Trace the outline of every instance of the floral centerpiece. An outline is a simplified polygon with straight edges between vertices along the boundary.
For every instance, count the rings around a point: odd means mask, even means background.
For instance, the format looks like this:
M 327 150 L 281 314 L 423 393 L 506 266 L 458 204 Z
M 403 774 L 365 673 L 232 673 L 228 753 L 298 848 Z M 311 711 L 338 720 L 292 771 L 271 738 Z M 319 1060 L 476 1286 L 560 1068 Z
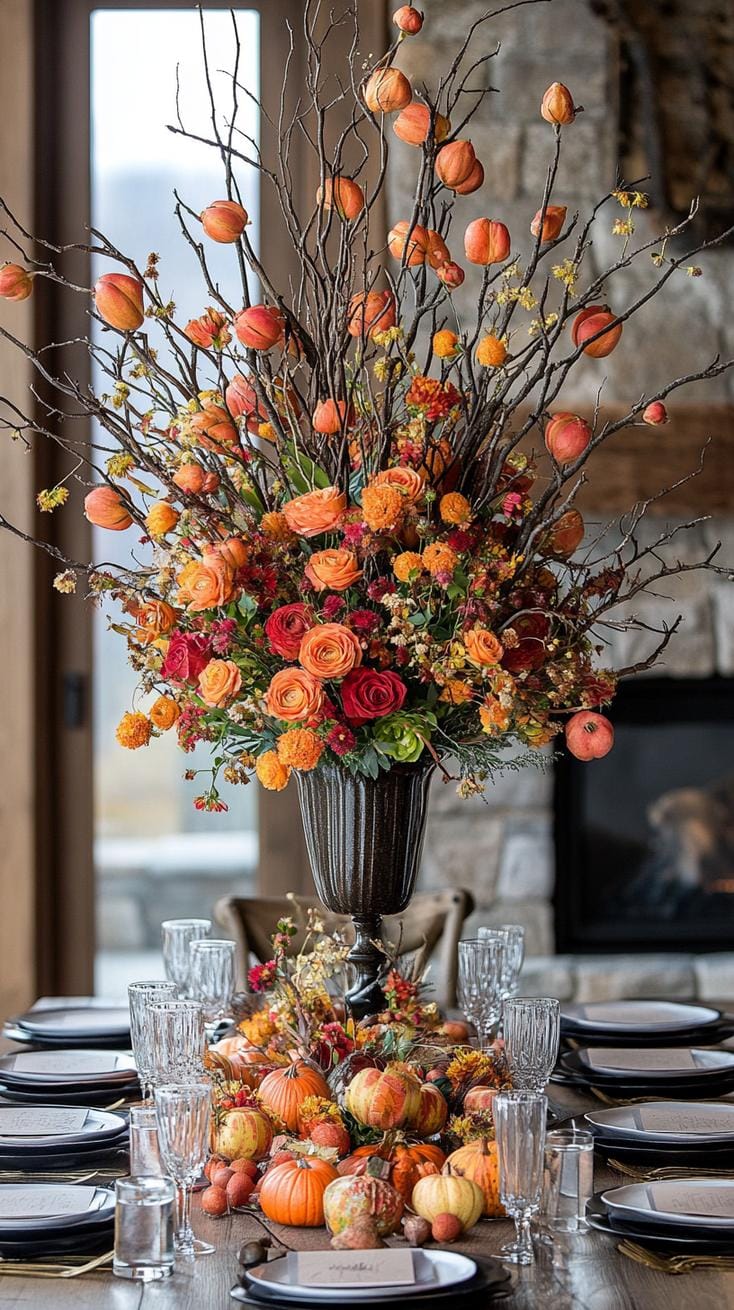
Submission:
M 652 634 L 650 654 L 632 669 L 608 669 L 603 660 L 603 624 L 646 625 L 625 609 L 643 589 L 692 566 L 715 568 L 712 555 L 694 565 L 663 561 L 668 532 L 643 547 L 635 533 L 647 505 L 632 506 L 617 544 L 605 558 L 582 548 L 586 525 L 574 502 L 595 449 L 631 424 L 649 424 L 655 458 L 668 397 L 687 382 L 714 377 L 732 364 L 716 360 L 634 400 L 621 418 L 569 412 L 563 393 L 573 369 L 589 374 L 601 391 L 605 357 L 625 349 L 624 325 L 667 287 L 680 288 L 708 243 L 686 250 L 683 237 L 691 219 L 636 242 L 634 216 L 648 201 L 637 183 L 613 187 L 586 216 L 569 215 L 556 186 L 563 141 L 579 113 L 570 89 L 557 82 L 538 90 L 539 113 L 548 130 L 548 178 L 524 232 L 511 232 L 495 211 L 470 136 L 470 120 L 487 91 L 475 90 L 476 73 L 497 52 L 480 44 L 497 9 L 474 22 L 433 89 L 414 87 L 399 67 L 402 42 L 419 39 L 424 17 L 410 5 L 394 13 L 395 39 L 382 57 L 363 67 L 355 4 L 331 24 L 355 24 L 352 54 L 341 76 L 329 82 L 329 33 L 319 29 L 318 6 L 305 6 L 306 84 L 296 109 L 283 97 L 276 167 L 237 128 L 238 67 L 227 126 L 215 111 L 204 136 L 178 121 L 171 130 L 208 141 L 223 157 L 225 194 L 198 214 L 177 200 L 182 235 L 201 265 L 205 301 L 200 317 L 181 323 L 165 283 L 165 260 L 120 252 L 101 233 L 72 249 L 110 261 L 91 292 L 95 331 L 88 348 L 106 382 L 95 390 L 53 370 L 53 352 L 27 347 L 3 330 L 34 363 L 54 398 L 40 414 L 7 407 L 2 423 L 24 442 L 45 435 L 69 453 L 69 474 L 37 496 L 44 513 L 63 505 L 75 481 L 85 486 L 84 511 L 91 524 L 144 541 L 145 561 L 116 567 L 65 560 L 54 584 L 63 593 L 84 585 L 95 599 L 122 607 L 115 624 L 140 675 L 139 694 L 116 729 L 122 747 L 138 750 L 172 730 L 186 753 L 201 741 L 212 746 L 212 775 L 193 803 L 207 811 L 227 808 L 220 787 L 255 777 L 275 792 L 299 779 L 316 882 L 330 907 L 355 914 L 361 1000 L 375 1002 L 373 939 L 382 913 L 402 910 L 410 895 L 422 838 L 427 778 L 432 766 L 457 774 L 461 795 L 478 792 L 515 746 L 515 764 L 534 758 L 564 730 L 569 749 L 584 761 L 611 748 L 614 729 L 604 713 L 620 676 L 655 663 L 674 628 Z M 275 194 L 300 272 L 290 287 L 253 247 L 240 191 L 241 177 L 254 167 Z M 10 237 L 23 259 L 0 270 L 0 295 L 22 301 L 40 279 L 63 284 L 71 296 L 91 293 L 64 276 L 65 250 L 31 238 L 7 210 Z M 412 206 L 387 233 L 376 218 L 393 136 L 414 149 L 416 182 Z M 388 833 L 394 868 L 383 873 L 389 845 L 343 844 L 330 864 L 322 833 L 342 835 L 368 810 L 372 831 Z M 290 163 L 301 149 L 314 153 L 320 178 L 310 214 L 297 212 Z M 466 275 L 456 256 L 482 270 L 474 313 L 459 323 L 451 297 Z M 654 282 L 630 301 L 614 288 L 625 269 L 652 260 Z M 588 255 L 602 223 L 620 236 L 619 254 L 600 272 Z M 232 284 L 220 288 L 206 264 L 209 243 L 232 245 Z M 462 221 L 463 196 L 486 193 L 489 215 Z M 74 425 L 92 419 L 102 438 L 82 442 Z M 395 815 L 407 816 L 402 850 Z

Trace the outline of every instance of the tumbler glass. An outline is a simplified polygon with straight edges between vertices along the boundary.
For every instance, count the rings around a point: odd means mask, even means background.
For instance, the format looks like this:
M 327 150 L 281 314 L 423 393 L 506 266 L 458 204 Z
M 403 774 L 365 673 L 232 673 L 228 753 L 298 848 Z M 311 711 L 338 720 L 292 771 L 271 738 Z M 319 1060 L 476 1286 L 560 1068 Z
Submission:
M 206 1024 L 213 1029 L 221 1019 L 231 1017 L 231 1005 L 235 989 L 236 943 L 230 940 L 204 939 L 190 943 L 190 990 L 193 999 L 201 1004 Z
M 207 1080 L 179 1086 L 155 1087 L 155 1102 L 161 1155 L 166 1168 L 176 1184 L 177 1198 L 177 1218 L 174 1242 L 176 1250 L 185 1257 L 212 1253 L 215 1248 L 211 1245 L 194 1238 L 190 1221 L 191 1191 L 200 1174 L 209 1153 L 211 1118 L 211 1086 Z
M 191 942 L 208 937 L 211 931 L 211 920 L 194 918 L 166 920 L 161 925 L 163 957 L 166 977 L 176 984 L 180 996 L 185 999 L 189 994 L 190 967 L 191 963 L 189 949 Z
M 152 1096 L 152 1073 L 153 1063 L 150 1043 L 151 1027 L 147 1008 L 150 1003 L 176 999 L 177 989 L 175 983 L 163 981 L 140 981 L 128 984 L 131 1042 L 144 1100 L 150 1100 Z
M 593 1134 L 587 1131 L 559 1129 L 546 1133 L 542 1204 L 541 1209 L 544 1229 L 561 1232 L 574 1232 L 586 1226 L 586 1208 L 593 1191 Z
M 154 1088 L 164 1084 L 189 1082 L 199 1080 L 204 1073 L 205 1033 L 204 1015 L 201 1006 L 197 1002 L 168 1000 L 151 1004 L 148 1008 L 151 1028 L 151 1041 L 152 1077 Z
M 495 1124 L 500 1176 L 500 1194 L 503 1205 L 515 1222 L 516 1240 L 501 1247 L 503 1258 L 518 1264 L 533 1264 L 534 1257 L 530 1234 L 530 1218 L 539 1208 L 543 1178 L 544 1150 L 547 1110 L 547 1098 L 543 1095 L 526 1091 L 499 1092 L 494 1100 L 492 1109 Z
M 485 1049 L 492 1040 L 500 1014 L 503 971 L 504 967 L 504 944 L 498 939 L 476 939 L 458 942 L 459 961 L 457 987 L 459 1006 L 476 1027 L 481 1048 Z
M 513 1085 L 517 1089 L 541 1092 L 548 1082 L 557 1059 L 560 1039 L 560 1002 L 553 998 L 528 998 L 514 997 L 504 1001 L 502 1009 L 503 1032 L 505 1044 L 505 1052 Z
M 167 1277 L 173 1272 L 174 1261 L 173 1220 L 175 1189 L 173 1181 L 168 1177 L 132 1176 L 116 1180 L 116 1191 L 113 1273 L 117 1276 L 146 1282 Z
M 154 1105 L 131 1106 L 129 1124 L 129 1135 L 130 1173 L 134 1176 L 165 1176 L 165 1171 L 161 1161 L 158 1137 L 156 1113 Z

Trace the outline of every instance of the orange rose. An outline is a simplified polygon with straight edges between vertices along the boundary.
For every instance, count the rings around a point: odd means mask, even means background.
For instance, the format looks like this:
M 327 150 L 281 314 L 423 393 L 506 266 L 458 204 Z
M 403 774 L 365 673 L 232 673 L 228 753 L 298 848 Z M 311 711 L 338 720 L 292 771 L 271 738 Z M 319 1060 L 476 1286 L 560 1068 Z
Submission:
M 397 466 L 380 471 L 371 478 L 371 486 L 390 486 L 402 491 L 412 505 L 418 504 L 423 498 L 425 491 L 425 479 L 419 471 L 406 466 Z
M 149 709 L 150 720 L 158 730 L 165 731 L 171 728 L 176 722 L 179 716 L 179 710 L 175 701 L 171 697 L 160 695 Z
M 213 707 L 221 706 L 230 701 L 241 688 L 242 682 L 240 671 L 234 662 L 230 660 L 215 659 L 210 661 L 201 672 L 198 680 L 200 696 L 205 703 Z
M 498 664 L 504 653 L 503 645 L 494 634 L 485 629 L 477 628 L 463 634 L 464 644 L 471 662 L 480 666 L 490 666 Z
M 309 538 L 334 529 L 345 512 L 347 501 L 345 493 L 340 492 L 334 485 L 322 489 L 318 489 L 295 498 L 283 505 L 282 510 L 289 528 L 298 535 Z
M 278 739 L 277 746 L 278 758 L 282 764 L 289 768 L 294 768 L 304 771 L 308 771 L 316 767 L 324 749 L 324 744 L 316 734 L 307 728 L 303 729 L 290 729 Z
M 290 722 L 304 722 L 314 719 L 321 710 L 324 699 L 324 692 L 320 682 L 310 673 L 303 669 L 287 668 L 278 672 L 273 676 L 266 694 L 266 710 L 271 716 Z
M 319 679 L 341 679 L 362 661 L 362 651 L 358 638 L 348 627 L 337 623 L 329 623 L 314 626 L 304 636 L 300 644 L 298 659 L 303 668 Z
M 277 791 L 283 790 L 289 781 L 290 773 L 290 768 L 279 761 L 276 750 L 270 750 L 259 756 L 256 761 L 255 770 L 256 776 L 263 787 L 268 790 Z
M 225 605 L 232 599 L 234 573 L 232 568 L 219 553 L 213 551 L 206 554 L 204 562 L 200 563 L 193 561 L 186 565 L 177 579 L 179 587 L 179 600 L 186 604 L 190 612 L 198 612 Z
M 147 602 L 137 610 L 135 616 L 140 632 L 136 635 L 138 640 L 146 644 L 150 644 L 154 642 L 162 635 L 170 632 L 176 622 L 177 614 L 173 607 L 163 601 L 155 599 Z
M 353 585 L 363 575 L 353 552 L 341 549 L 316 551 L 310 558 L 304 572 L 317 591 L 327 590 L 342 591 Z

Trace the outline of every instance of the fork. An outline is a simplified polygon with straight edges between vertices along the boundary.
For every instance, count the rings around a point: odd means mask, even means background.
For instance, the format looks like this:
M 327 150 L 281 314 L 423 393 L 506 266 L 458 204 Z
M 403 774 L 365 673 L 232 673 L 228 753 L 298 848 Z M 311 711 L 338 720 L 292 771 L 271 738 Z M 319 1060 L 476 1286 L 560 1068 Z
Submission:
M 705 1177 L 728 1179 L 734 1178 L 734 1170 L 717 1169 L 698 1167 L 672 1166 L 647 1169 L 627 1164 L 608 1156 L 607 1161 L 608 1166 L 618 1172 L 637 1181 L 663 1180 L 676 1178 Z
M 734 1270 L 734 1257 L 713 1255 L 665 1256 L 651 1251 L 633 1242 L 625 1240 L 618 1244 L 617 1250 L 622 1255 L 659 1272 L 667 1273 L 672 1275 L 683 1274 L 705 1267 L 725 1270 Z

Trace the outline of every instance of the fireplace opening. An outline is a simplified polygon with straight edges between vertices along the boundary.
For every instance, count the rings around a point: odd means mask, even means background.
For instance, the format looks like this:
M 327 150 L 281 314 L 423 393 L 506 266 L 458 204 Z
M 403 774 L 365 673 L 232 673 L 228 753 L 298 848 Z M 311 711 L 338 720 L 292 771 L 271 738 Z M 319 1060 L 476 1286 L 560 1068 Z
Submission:
M 650 950 L 734 950 L 734 678 L 705 679 L 642 678 L 621 684 L 611 714 L 615 727 L 615 748 L 603 759 L 586 765 L 565 754 L 555 765 L 555 821 L 556 877 L 554 900 L 556 948 L 559 952 Z

